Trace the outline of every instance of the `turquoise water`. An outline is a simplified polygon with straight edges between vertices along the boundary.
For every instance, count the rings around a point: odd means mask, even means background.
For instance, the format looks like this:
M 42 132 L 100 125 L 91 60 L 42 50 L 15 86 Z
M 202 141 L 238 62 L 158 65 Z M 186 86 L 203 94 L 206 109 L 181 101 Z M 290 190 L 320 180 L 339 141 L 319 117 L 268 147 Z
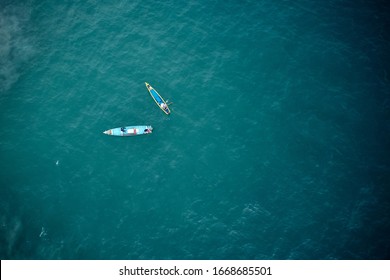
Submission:
M 237 1 L 118 1 L 29 1 L 1 1 L 0 9 L 0 258 L 5 259 L 388 259 L 390 255 L 390 231 L 389 74 L 389 8 L 385 1 Z M 146 136 L 123 138 L 104 135 L 103 130 L 124 125 L 153 125 L 154 133 Z M 147 92 L 144 82 L 148 82 L 165 98 L 173 102 L 170 117 L 159 110 Z

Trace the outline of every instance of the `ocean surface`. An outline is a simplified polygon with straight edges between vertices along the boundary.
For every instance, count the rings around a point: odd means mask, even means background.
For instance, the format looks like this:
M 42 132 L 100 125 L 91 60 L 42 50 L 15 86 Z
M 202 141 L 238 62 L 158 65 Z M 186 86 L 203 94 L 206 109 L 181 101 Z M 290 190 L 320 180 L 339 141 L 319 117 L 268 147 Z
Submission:
M 188 259 L 390 259 L 390 10 L 387 1 L 232 0 L 166 1 L 134 0 L 87 1 L 1 0 L 0 5 L 0 259 Z M 104 130 L 125 125 L 153 125 L 154 134 L 136 137 L 113 137 L 102 134 Z M 167 116 L 157 107 L 143 83 L 148 82 L 166 99 L 170 99 L 172 115 Z

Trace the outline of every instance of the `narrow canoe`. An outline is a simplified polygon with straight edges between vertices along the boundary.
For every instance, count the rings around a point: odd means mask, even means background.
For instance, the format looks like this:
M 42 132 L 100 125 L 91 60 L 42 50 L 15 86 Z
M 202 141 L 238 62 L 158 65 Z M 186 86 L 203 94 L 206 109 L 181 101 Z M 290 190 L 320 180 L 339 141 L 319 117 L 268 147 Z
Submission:
M 150 126 L 123 126 L 125 127 L 120 127 L 107 130 L 103 132 L 103 133 L 107 135 L 118 136 L 134 136 L 148 134 L 152 133 L 153 128 Z
M 159 108 L 166 114 L 168 115 L 170 114 L 170 110 L 167 103 L 166 102 L 159 94 L 155 89 L 146 82 L 145 83 L 145 84 L 151 96 L 154 100 Z

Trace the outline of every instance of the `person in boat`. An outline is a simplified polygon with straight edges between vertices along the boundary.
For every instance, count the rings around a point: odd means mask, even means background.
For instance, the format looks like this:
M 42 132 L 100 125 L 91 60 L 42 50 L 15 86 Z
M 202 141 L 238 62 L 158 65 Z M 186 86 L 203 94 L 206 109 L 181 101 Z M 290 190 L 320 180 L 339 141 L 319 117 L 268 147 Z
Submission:
M 146 134 L 151 133 L 151 130 L 147 128 L 145 129 L 144 130 L 145 135 Z
M 168 108 L 166 104 L 165 103 L 161 103 L 160 105 L 163 110 L 167 110 Z
M 126 131 L 125 127 L 121 127 L 121 132 L 125 132 Z

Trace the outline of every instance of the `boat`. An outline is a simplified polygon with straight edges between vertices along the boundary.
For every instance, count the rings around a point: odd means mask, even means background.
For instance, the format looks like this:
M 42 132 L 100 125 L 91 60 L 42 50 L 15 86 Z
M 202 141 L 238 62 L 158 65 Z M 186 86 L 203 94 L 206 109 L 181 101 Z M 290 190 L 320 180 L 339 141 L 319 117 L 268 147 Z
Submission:
M 142 125 L 144 126 L 127 126 L 110 129 L 103 132 L 103 133 L 107 135 L 118 136 L 134 136 L 148 134 L 152 133 L 153 129 L 152 126 L 148 126 Z
M 166 114 L 168 115 L 170 114 L 170 110 L 167 103 L 152 86 L 146 82 L 145 83 L 145 84 L 151 96 L 154 100 L 159 108 Z

